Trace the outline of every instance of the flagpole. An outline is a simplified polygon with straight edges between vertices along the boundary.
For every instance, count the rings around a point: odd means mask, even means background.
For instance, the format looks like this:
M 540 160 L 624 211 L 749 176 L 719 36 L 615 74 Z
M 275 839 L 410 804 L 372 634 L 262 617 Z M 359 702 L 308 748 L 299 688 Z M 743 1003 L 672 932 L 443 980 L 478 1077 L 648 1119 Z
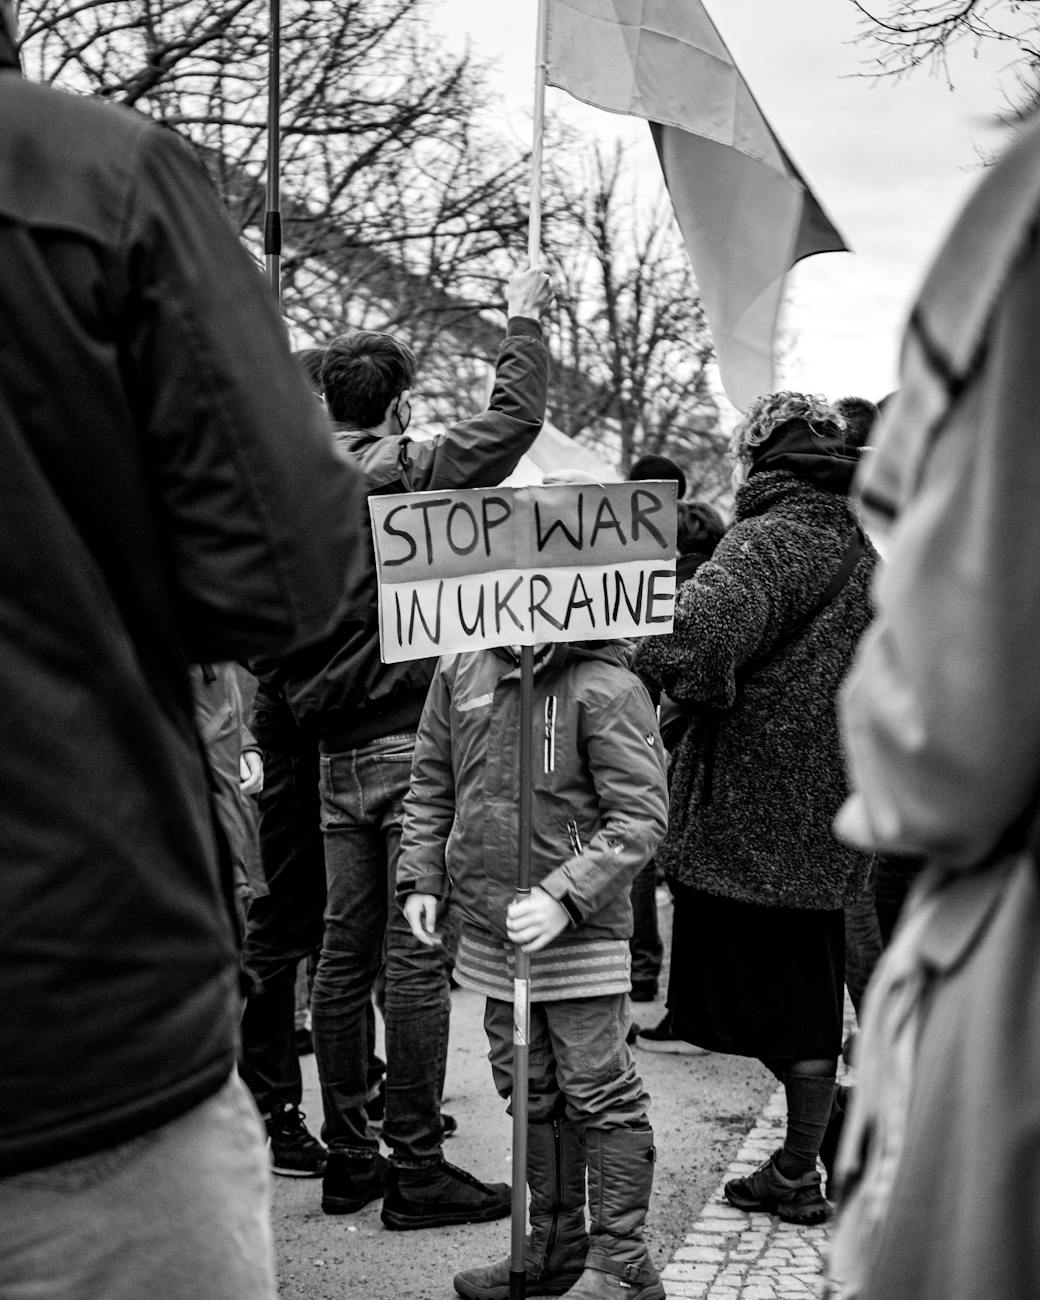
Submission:
M 530 1024 L 530 957 L 518 943 L 515 948 L 513 1040 L 512 1139 L 513 1144 L 509 1300 L 526 1300 L 526 1252 L 528 1083 Z M 520 664 L 518 818 L 518 853 L 515 897 L 519 900 L 531 896 L 532 782 L 533 646 L 522 646 Z
M 530 1028 L 530 955 L 515 945 L 513 1037 L 511 1232 L 509 1300 L 526 1300 L 526 1274 L 528 1078 Z M 531 896 L 532 780 L 533 646 L 522 646 L 520 669 L 520 724 L 518 800 L 518 847 L 516 899 Z M 537 25 L 535 81 L 530 186 L 528 261 L 533 268 L 541 261 L 541 206 L 545 92 L 547 76 L 548 0 L 539 0 Z
M 532 148 L 530 173 L 528 258 L 531 266 L 537 265 L 541 255 L 541 222 L 543 147 L 548 48 L 548 0 L 539 0 L 537 26 Z
M 269 38 L 268 133 L 266 205 L 263 230 L 266 276 L 269 284 L 279 302 L 281 298 L 281 251 L 282 247 L 280 181 L 281 57 L 281 0 L 269 0 Z

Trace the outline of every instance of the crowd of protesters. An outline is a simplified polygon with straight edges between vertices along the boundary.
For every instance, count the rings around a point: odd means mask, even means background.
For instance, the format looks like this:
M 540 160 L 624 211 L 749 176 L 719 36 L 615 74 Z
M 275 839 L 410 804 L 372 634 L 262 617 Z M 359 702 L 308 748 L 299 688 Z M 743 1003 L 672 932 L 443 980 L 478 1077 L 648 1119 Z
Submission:
M 274 1298 L 269 1174 L 319 1179 L 324 1213 L 351 1216 L 378 1200 L 384 1227 L 400 1232 L 506 1217 L 512 1190 L 448 1163 L 442 1148 L 456 1121 L 442 1113 L 453 981 L 483 994 L 493 1087 L 528 1092 L 526 1292 L 592 1300 L 664 1300 L 644 1236 L 656 1151 L 637 1050 L 731 1053 L 760 1059 L 783 1084 L 787 1118 L 783 1144 L 759 1169 L 724 1186 L 730 1205 L 809 1225 L 827 1221 L 842 1190 L 833 1269 L 848 1297 L 953 1300 L 1040 1295 L 1038 1056 L 1037 718 L 1034 446 L 1040 128 L 1032 127 L 987 178 L 950 237 L 911 319 L 899 392 L 881 402 L 776 391 L 754 401 L 730 439 L 735 497 L 729 526 L 670 460 L 644 456 L 629 477 L 676 480 L 680 500 L 674 629 L 664 636 L 534 647 L 532 697 L 547 736 L 533 791 L 531 893 L 514 896 L 522 690 L 519 646 L 395 664 L 381 662 L 369 496 L 498 485 L 514 470 L 545 422 L 549 366 L 541 319 L 553 293 L 544 269 L 518 269 L 507 286 L 505 335 L 486 409 L 431 438 L 409 436 L 416 358 L 397 336 L 360 330 L 293 358 L 274 303 L 185 147 L 146 119 L 24 82 L 18 74 L 11 3 L 0 0 L 0 305 L 9 329 L 0 348 L 0 442 L 5 450 L 0 858 L 0 1295 L 70 1300 Z M 322 1106 L 320 1138 L 304 1122 L 296 1014 L 304 969 Z M 629 999 L 655 1000 L 664 968 L 656 898 L 664 881 L 674 906 L 666 1018 L 646 1030 L 632 1024 Z M 513 1077 L 513 1001 L 516 950 L 532 959 L 528 1076 Z M 509 1300 L 514 1260 L 465 1267 L 453 1281 L 464 1300 Z M 860 1021 L 854 1094 L 837 1086 L 847 988 Z

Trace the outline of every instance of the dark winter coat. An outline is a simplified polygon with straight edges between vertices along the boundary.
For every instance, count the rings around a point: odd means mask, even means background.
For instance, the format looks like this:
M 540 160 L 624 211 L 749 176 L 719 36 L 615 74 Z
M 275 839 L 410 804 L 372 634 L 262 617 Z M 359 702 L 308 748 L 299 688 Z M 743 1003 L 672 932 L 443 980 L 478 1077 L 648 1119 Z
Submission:
M 379 654 L 378 589 L 373 548 L 366 509 L 366 542 L 359 550 L 357 576 L 345 616 L 325 641 L 272 670 L 257 664 L 263 682 L 256 703 L 258 734 L 266 743 L 267 728 L 277 715 L 277 695 L 281 693 L 297 726 L 329 752 L 353 750 L 379 737 L 416 730 L 437 658 L 383 664 Z M 428 440 L 336 428 L 335 437 L 340 452 L 364 472 L 367 495 L 496 486 L 512 472 L 539 432 L 544 418 L 548 377 L 548 354 L 538 322 L 515 316 L 510 319 L 496 365 L 495 380 L 487 410 L 451 426 L 445 434 Z
M 627 667 L 628 649 L 620 643 L 553 646 L 535 676 L 531 722 L 536 763 L 533 787 L 531 880 L 566 906 L 576 927 L 571 933 L 584 938 L 627 939 L 631 933 L 630 882 L 651 856 L 665 829 L 667 809 L 663 751 L 651 702 L 643 685 Z M 450 885 L 453 907 L 476 927 L 506 939 L 505 911 L 515 894 L 518 829 L 518 761 L 521 718 L 519 667 L 497 651 L 481 651 L 442 659 L 433 681 L 418 734 L 405 813 L 397 889 L 400 896 L 417 891 L 446 897 Z
M 669 831 L 657 857 L 673 880 L 717 895 L 759 904 L 813 908 L 839 908 L 862 892 L 870 859 L 835 840 L 830 824 L 847 791 L 836 713 L 836 694 L 871 612 L 867 589 L 878 557 L 869 543 L 844 587 L 810 624 L 737 687 L 740 667 L 768 651 L 817 602 L 838 569 L 857 523 L 845 495 L 819 489 L 784 470 L 755 473 L 737 492 L 734 523 L 710 559 L 678 590 L 674 634 L 644 639 L 636 656 L 636 672 L 677 699 L 701 701 L 705 706 L 673 754 Z
M 287 349 L 282 323 L 259 273 L 243 251 L 212 188 L 179 138 L 135 113 L 22 81 L 9 42 L 0 37 L 0 719 L 0 1175 L 81 1156 L 127 1140 L 187 1111 L 222 1087 L 234 1065 L 238 1017 L 238 965 L 229 876 L 221 881 L 201 747 L 194 726 L 187 664 L 270 653 L 325 629 L 339 603 L 360 503 L 352 475 L 335 460 L 329 430 Z
M 259 861 L 257 838 L 257 809 L 253 799 L 241 791 L 241 756 L 247 751 L 260 749 L 246 724 L 238 669 L 232 664 L 192 664 L 190 672 L 197 730 L 207 758 L 216 813 L 231 856 L 236 889 L 241 900 L 268 892 Z

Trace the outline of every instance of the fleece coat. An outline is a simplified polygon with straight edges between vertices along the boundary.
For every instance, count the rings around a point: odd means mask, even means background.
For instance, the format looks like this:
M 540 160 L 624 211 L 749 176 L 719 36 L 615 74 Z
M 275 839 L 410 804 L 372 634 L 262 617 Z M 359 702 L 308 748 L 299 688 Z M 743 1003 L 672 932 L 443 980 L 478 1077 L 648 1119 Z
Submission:
M 870 542 L 840 592 L 791 640 L 787 634 L 818 602 L 840 566 L 857 522 L 845 495 L 823 490 L 783 469 L 754 473 L 736 494 L 734 524 L 713 554 L 678 591 L 672 635 L 644 639 L 634 665 L 644 680 L 675 698 L 704 705 L 673 753 L 669 830 L 657 856 L 670 880 L 744 903 L 831 910 L 854 900 L 865 886 L 871 858 L 837 841 L 830 826 L 847 790 L 836 712 L 836 696 L 871 612 L 867 588 L 878 558 Z M 776 652 L 741 679 L 741 667 L 768 654 L 780 642 Z

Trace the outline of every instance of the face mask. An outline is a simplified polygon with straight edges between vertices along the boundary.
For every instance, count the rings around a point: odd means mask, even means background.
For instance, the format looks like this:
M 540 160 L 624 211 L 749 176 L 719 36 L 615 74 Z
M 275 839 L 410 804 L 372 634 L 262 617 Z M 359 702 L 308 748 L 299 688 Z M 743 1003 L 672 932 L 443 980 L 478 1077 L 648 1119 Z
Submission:
M 398 422 L 402 436 L 406 432 L 411 420 L 411 405 L 409 400 L 404 398 L 399 398 L 395 401 L 393 412 Z M 402 414 L 402 404 L 405 409 Z

